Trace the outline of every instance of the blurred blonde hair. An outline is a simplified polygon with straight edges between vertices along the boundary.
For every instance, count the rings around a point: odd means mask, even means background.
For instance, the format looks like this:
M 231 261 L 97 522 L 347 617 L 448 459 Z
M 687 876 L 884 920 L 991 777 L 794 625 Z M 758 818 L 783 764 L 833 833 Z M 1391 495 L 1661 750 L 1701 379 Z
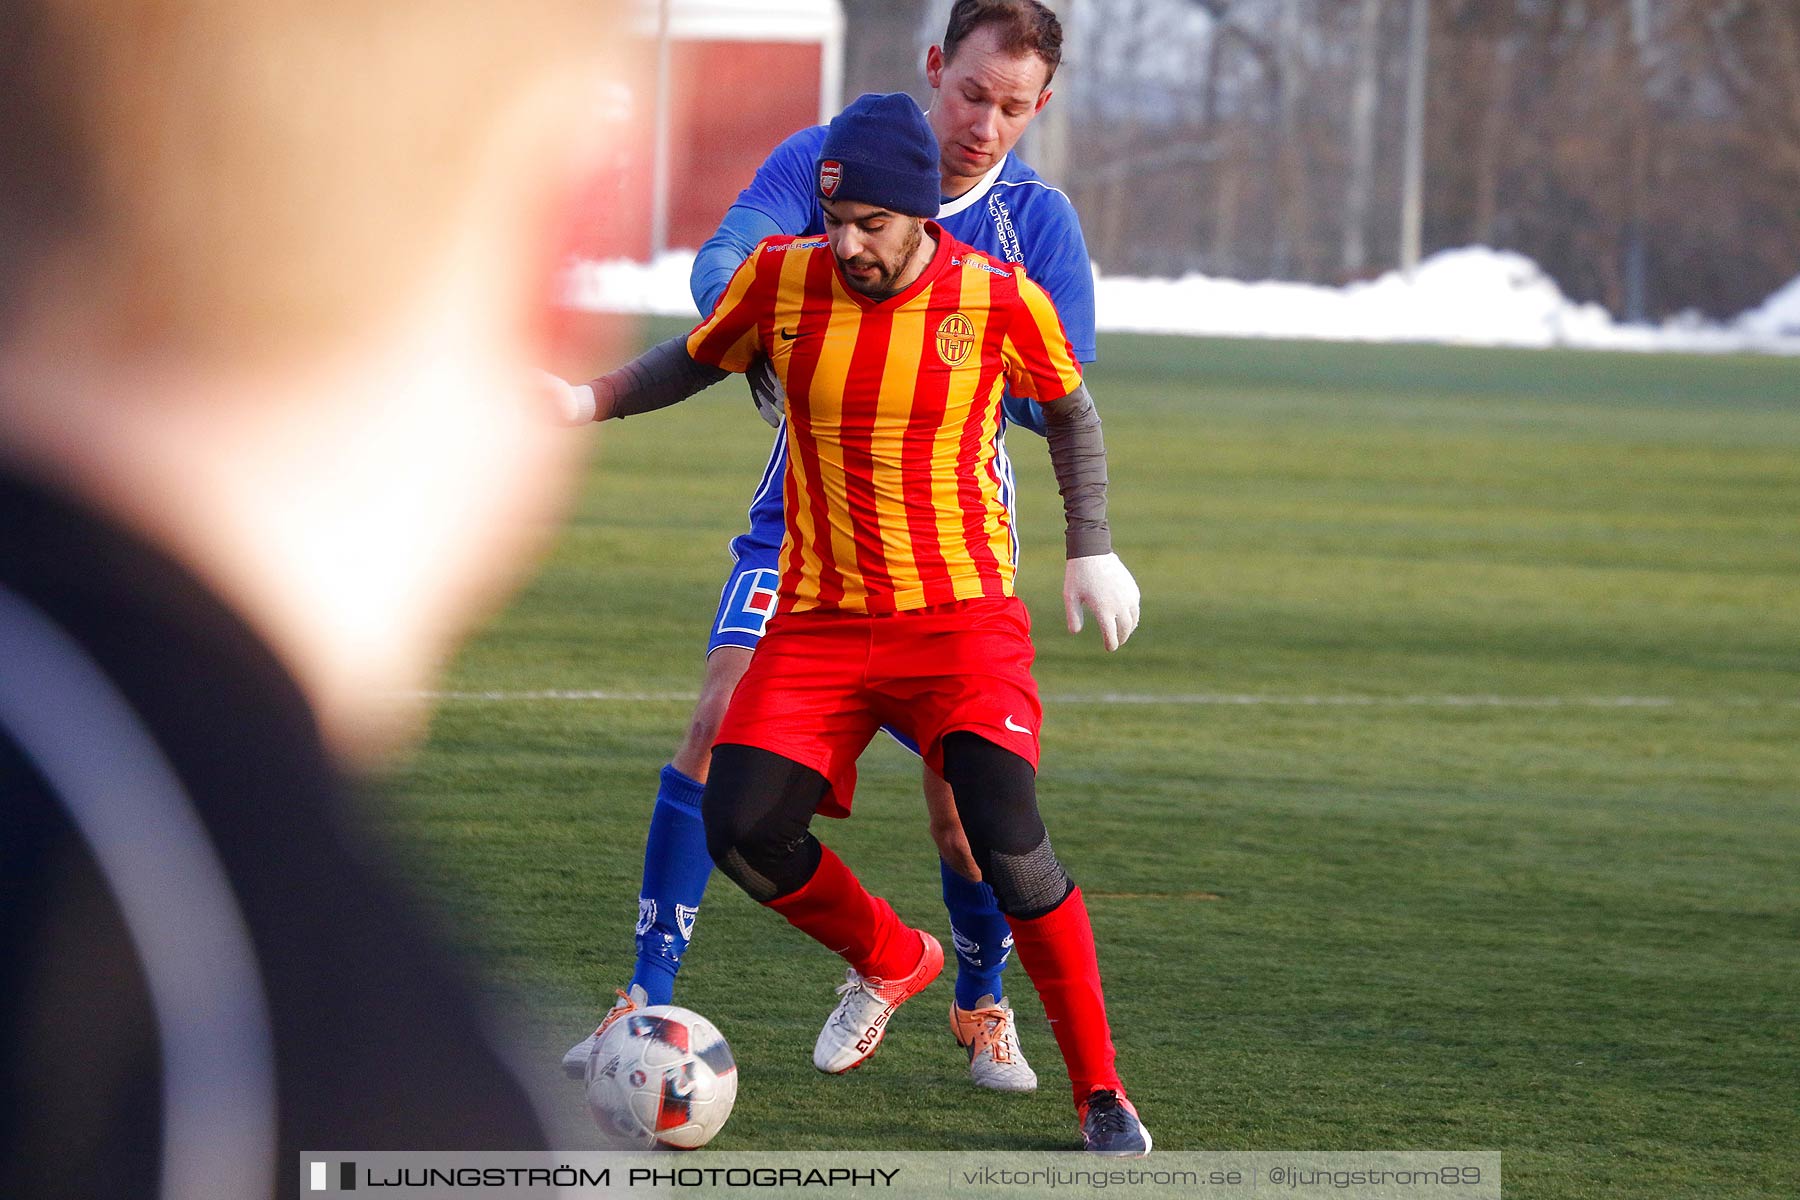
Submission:
M 0 52 L 0 88 L 9 109 L 0 138 L 0 301 L 79 297 L 105 338 L 127 349 L 153 345 L 207 353 L 253 354 L 273 346 L 311 345 L 349 333 L 425 284 L 425 273 L 452 245 L 487 176 L 520 151 L 523 109 L 558 75 L 599 73 L 616 5 L 598 0 L 0 0 L 0 23 L 10 28 Z M 586 114 L 575 111 L 565 119 L 577 137 Z

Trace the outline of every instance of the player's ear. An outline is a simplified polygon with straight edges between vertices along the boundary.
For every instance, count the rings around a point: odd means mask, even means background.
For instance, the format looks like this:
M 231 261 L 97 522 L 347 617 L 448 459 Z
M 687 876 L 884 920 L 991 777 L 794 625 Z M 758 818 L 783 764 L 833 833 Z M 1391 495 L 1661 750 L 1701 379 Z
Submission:
M 1036 101 L 1033 112 L 1034 116 L 1042 111 L 1054 94 L 1053 90 L 1047 84 L 1040 93 Z
M 941 85 L 945 59 L 940 46 L 934 44 L 927 50 L 926 65 L 926 77 L 928 84 L 933 90 L 937 90 Z

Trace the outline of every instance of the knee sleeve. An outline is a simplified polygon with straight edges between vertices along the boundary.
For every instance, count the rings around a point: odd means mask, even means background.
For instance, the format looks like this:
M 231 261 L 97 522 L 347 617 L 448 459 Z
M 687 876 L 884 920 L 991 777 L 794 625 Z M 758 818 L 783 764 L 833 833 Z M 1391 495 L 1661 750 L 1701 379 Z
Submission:
M 740 745 L 716 746 L 702 804 L 708 851 L 716 867 L 761 904 L 801 889 L 818 868 L 822 848 L 809 831 L 811 818 L 828 785 L 822 774 L 773 752 Z
M 1023 854 L 1015 855 L 1000 851 L 992 852 L 989 863 L 983 869 L 984 878 L 989 882 L 1004 913 L 1023 919 L 1033 919 L 1053 911 L 1072 893 L 1075 885 L 1058 860 L 1046 834 L 1035 847 Z
M 958 810 L 976 862 L 1005 914 L 1026 920 L 1055 910 L 1075 887 L 1055 855 L 1037 807 L 1034 771 L 1027 760 L 973 733 L 956 732 L 944 738 L 944 775 L 955 793 Z

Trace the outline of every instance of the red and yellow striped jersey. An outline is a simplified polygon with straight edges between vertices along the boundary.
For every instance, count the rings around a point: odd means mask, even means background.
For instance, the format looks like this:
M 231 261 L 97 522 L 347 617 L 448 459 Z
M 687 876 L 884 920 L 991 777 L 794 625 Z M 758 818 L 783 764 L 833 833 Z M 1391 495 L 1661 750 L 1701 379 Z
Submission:
M 1060 399 L 1081 383 L 1080 369 L 1049 296 L 1014 264 L 998 264 L 928 223 L 938 250 L 920 278 L 896 296 L 877 302 L 845 284 L 825 236 L 768 238 L 743 262 L 709 317 L 688 336 L 691 357 L 729 370 L 745 372 L 758 352 L 770 357 L 787 395 L 787 451 L 779 612 L 830 609 L 884 614 L 1012 591 L 1011 517 L 1001 498 L 995 443 L 1003 388 L 1044 403 Z

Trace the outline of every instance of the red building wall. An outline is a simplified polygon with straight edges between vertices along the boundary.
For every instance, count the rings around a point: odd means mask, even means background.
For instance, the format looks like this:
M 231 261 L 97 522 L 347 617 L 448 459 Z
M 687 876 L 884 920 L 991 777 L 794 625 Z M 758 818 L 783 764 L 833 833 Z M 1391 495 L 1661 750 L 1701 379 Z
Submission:
M 807 43 L 677 41 L 672 47 L 669 230 L 669 249 L 696 248 L 713 232 L 720 218 L 772 147 L 794 131 L 818 122 L 821 46 Z M 629 111 L 612 131 L 604 165 L 594 185 L 576 252 L 582 257 L 647 259 L 650 251 L 655 82 L 655 45 L 641 44 L 637 60 L 651 64 L 631 90 Z
M 723 213 L 775 144 L 797 130 L 819 122 L 820 50 L 818 44 L 697 42 L 675 45 L 674 136 L 671 147 L 670 246 L 694 248 L 711 235 Z

